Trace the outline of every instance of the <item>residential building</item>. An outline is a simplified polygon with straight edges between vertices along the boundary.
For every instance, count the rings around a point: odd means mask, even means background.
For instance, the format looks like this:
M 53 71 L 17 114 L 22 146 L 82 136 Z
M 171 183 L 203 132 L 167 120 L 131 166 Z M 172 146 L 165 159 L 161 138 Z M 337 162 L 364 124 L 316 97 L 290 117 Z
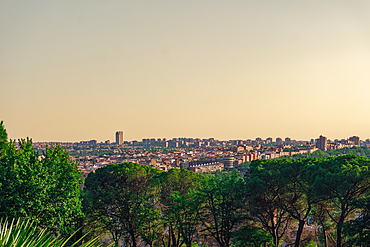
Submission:
M 281 145 L 282 143 L 282 138 L 278 137 L 277 139 L 276 137 L 276 145 Z
M 327 137 L 325 137 L 321 135 L 320 136 L 317 140 L 316 145 L 316 147 L 323 151 L 327 151 Z
M 349 138 L 349 141 L 351 141 L 355 144 L 353 145 L 360 146 L 360 138 L 357 136 L 353 136 Z
M 116 134 L 116 144 L 121 145 L 123 144 L 124 139 L 124 135 L 123 131 L 117 131 Z

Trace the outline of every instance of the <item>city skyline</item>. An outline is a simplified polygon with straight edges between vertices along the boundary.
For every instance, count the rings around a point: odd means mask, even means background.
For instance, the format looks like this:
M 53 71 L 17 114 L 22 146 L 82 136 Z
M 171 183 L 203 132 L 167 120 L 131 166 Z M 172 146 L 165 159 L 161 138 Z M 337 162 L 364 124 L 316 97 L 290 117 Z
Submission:
M 288 137 L 299 140 L 309 140 L 322 134 L 331 139 L 341 139 L 355 135 L 365 139 L 369 138 L 370 110 L 370 99 L 367 94 L 370 90 L 370 17 L 367 12 L 370 7 L 369 1 L 283 1 L 175 1 L 154 2 L 150 1 L 71 1 L 54 2 L 42 0 L 28 1 L 0 1 L 0 86 L 0 118 L 4 123 L 10 139 L 31 137 L 34 141 L 75 141 L 95 139 L 99 141 L 114 140 L 114 132 L 122 128 L 126 140 L 140 140 L 144 138 L 171 138 L 184 136 L 197 138 L 240 139 Z
M 338 138 L 329 138 L 326 136 L 321 135 L 318 137 L 314 137 L 307 139 L 298 139 L 287 137 L 289 136 L 283 137 L 279 136 L 272 138 L 274 137 L 269 136 L 265 138 L 258 137 L 252 138 L 240 139 L 242 138 L 228 139 L 220 139 L 212 137 L 201 138 L 197 137 L 184 137 L 186 136 L 178 137 L 173 137 L 169 138 L 165 137 L 147 137 L 139 139 L 132 139 L 130 140 L 124 139 L 124 132 L 120 130 L 116 131 L 113 139 L 98 140 L 94 139 L 90 139 L 75 141 L 67 141 L 64 143 L 74 143 L 82 142 L 86 143 L 90 142 L 108 144 L 116 144 L 121 145 L 125 143 L 136 141 L 138 142 L 151 141 L 165 141 L 169 142 L 182 140 L 187 139 L 206 141 L 213 140 L 225 142 L 226 141 L 260 141 L 266 144 L 273 143 L 276 145 L 283 144 L 288 144 L 293 141 L 296 142 L 307 142 L 311 144 L 323 143 L 318 145 L 322 147 L 325 146 L 328 141 L 350 141 L 359 145 L 360 141 L 365 141 L 370 140 L 370 138 L 362 138 L 358 136 L 353 136 Z M 56 143 L 59 141 L 39 141 L 44 142 Z M 268 141 L 268 143 L 265 142 Z M 314 141 L 314 143 L 311 142 Z

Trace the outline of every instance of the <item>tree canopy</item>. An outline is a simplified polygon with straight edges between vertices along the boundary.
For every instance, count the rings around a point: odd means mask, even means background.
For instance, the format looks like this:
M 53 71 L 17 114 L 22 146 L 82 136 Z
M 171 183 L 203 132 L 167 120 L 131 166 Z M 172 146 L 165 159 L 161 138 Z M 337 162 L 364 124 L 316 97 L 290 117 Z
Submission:
M 4 129 L 3 121 L 1 121 L 0 124 L 0 157 L 3 153 L 3 151 L 6 146 L 6 145 L 8 141 L 7 139 L 8 139 L 7 133 L 5 127 Z
M 0 218 L 14 219 L 21 217 L 29 218 L 39 227 L 48 228 L 53 236 L 59 235 L 68 236 L 83 226 L 81 233 L 99 226 L 106 234 L 105 240 L 118 245 L 123 243 L 135 247 L 141 245 L 173 247 L 192 247 L 196 242 L 202 245 L 216 244 L 223 247 L 236 246 L 279 246 L 283 241 L 290 246 L 309 246 L 313 245 L 334 246 L 367 246 L 370 242 L 369 228 L 370 210 L 370 159 L 362 154 L 367 155 L 367 150 L 355 147 L 349 150 L 362 155 L 345 155 L 334 157 L 318 151 L 314 156 L 318 157 L 290 159 L 256 160 L 243 166 L 243 171 L 219 172 L 212 175 L 199 174 L 183 169 L 172 169 L 166 172 L 144 165 L 133 163 L 111 164 L 91 172 L 84 181 L 76 164 L 59 145 L 48 147 L 41 155 L 33 149 L 31 139 L 15 141 L 9 140 L 2 121 L 0 127 Z M 309 236 L 306 230 L 311 223 L 316 231 Z M 82 235 L 77 233 L 76 239 Z
M 27 217 L 32 219 L 38 225 L 60 233 L 63 235 L 69 235 L 79 228 L 78 224 L 78 220 L 83 216 L 81 206 L 80 189 L 83 182 L 81 173 L 78 170 L 77 164 L 71 160 L 68 154 L 59 145 L 55 146 L 47 147 L 41 156 L 32 148 L 32 139 L 28 139 L 18 141 L 18 149 L 15 141 L 2 141 L 3 145 L 3 155 L 0 156 L 0 218 L 12 218 Z M 5 136 L 5 130 L 0 130 L 0 136 Z
M 157 237 L 156 226 L 158 223 L 160 212 L 156 206 L 158 193 L 155 188 L 150 182 L 151 178 L 161 171 L 147 166 L 134 163 L 124 163 L 122 164 L 113 164 L 96 170 L 96 173 L 90 173 L 85 182 L 85 197 L 87 210 L 95 216 L 112 235 L 117 246 L 122 239 L 131 246 L 136 247 L 138 242 L 140 236 L 146 243 L 151 245 Z

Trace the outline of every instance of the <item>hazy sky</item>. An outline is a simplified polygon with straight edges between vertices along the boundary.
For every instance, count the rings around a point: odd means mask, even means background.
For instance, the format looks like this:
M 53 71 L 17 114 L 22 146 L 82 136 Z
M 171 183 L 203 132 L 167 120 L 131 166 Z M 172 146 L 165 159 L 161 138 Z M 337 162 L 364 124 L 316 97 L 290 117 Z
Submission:
M 370 1 L 297 1 L 267 1 L 206 1 L 192 0 L 160 1 L 86 0 L 40 1 L 0 0 L 0 117 L 12 139 L 31 137 L 35 141 L 75 141 L 95 139 L 99 141 L 113 140 L 116 130 L 124 130 L 125 139 L 188 137 L 227 139 L 245 139 L 275 137 L 301 139 L 317 138 L 321 134 L 333 139 L 359 135 L 363 140 L 370 137 Z

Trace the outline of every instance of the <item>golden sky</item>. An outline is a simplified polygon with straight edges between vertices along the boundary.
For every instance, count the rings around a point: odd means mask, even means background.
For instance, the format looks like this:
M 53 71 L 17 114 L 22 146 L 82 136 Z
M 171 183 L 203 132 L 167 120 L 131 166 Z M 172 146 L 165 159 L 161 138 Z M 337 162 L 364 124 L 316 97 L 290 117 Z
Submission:
M 116 130 L 124 130 L 125 139 L 188 137 L 227 139 L 243 139 L 287 137 L 302 140 L 316 138 L 321 134 L 333 139 L 358 135 L 362 139 L 370 138 L 370 21 L 370 1 L 303 1 L 291 0 L 241 1 L 197 0 L 161 1 L 87 0 L 39 1 L 2 0 L 0 4 L 0 120 L 4 120 L 10 139 L 30 137 L 35 141 L 75 141 L 95 139 L 99 141 L 113 140 Z

